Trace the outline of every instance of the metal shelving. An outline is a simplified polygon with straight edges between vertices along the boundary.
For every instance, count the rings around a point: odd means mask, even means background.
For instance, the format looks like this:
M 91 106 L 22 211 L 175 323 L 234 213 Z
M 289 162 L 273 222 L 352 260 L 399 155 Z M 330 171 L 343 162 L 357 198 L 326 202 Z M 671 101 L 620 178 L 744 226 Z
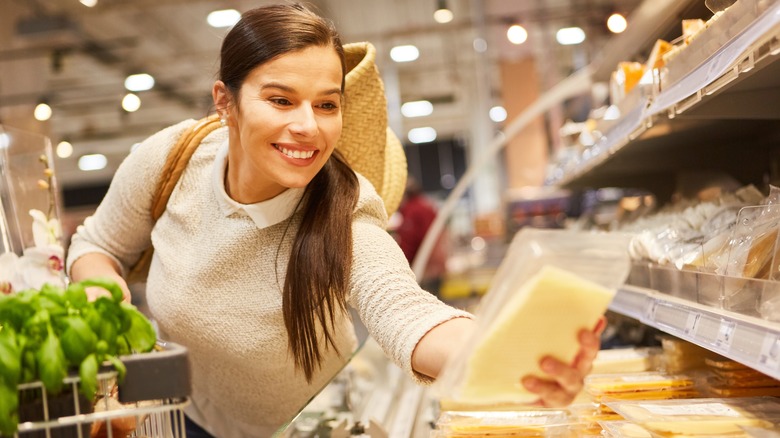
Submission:
M 618 291 L 611 305 L 610 310 L 626 315 L 679 338 L 689 341 L 762 372 L 780 380 L 780 324 L 730 311 L 677 298 L 648 289 L 626 286 Z

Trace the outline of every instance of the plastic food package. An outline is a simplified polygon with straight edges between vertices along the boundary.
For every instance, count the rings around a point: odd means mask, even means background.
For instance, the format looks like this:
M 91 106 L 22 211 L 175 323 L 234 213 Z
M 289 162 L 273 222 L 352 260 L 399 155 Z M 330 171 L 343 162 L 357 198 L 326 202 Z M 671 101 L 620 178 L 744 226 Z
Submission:
M 686 398 L 696 397 L 698 393 L 695 388 L 693 379 L 686 375 L 671 375 L 653 372 L 645 373 L 632 373 L 621 375 L 589 375 L 585 381 L 585 390 L 595 402 L 603 402 L 609 399 L 634 400 L 656 400 Z
M 604 421 L 600 423 L 604 431 L 603 436 L 607 438 L 653 438 L 649 431 L 648 431 L 641 426 L 634 423 L 623 420 L 621 421 Z
M 624 348 L 599 351 L 593 363 L 592 374 L 629 373 L 649 371 L 654 368 L 661 349 L 654 347 L 647 347 L 643 348 Z
M 630 421 L 640 425 L 652 433 L 666 437 L 726 437 L 745 436 L 742 426 L 770 429 L 780 421 L 780 400 L 772 397 L 749 397 L 747 398 L 712 398 L 681 400 L 653 401 L 618 401 L 608 402 L 609 406 Z
M 508 436 L 537 437 L 554 436 L 565 431 L 568 424 L 567 411 L 554 409 L 540 410 L 515 411 L 450 412 L 446 410 L 439 415 L 436 424 L 436 429 L 440 436 L 447 436 L 451 437 L 460 436 Z
M 577 335 L 580 329 L 593 327 L 605 311 L 617 287 L 623 284 L 630 267 L 627 251 L 630 236 L 617 233 L 604 234 L 527 228 L 520 231 L 514 238 L 489 290 L 476 313 L 478 328 L 456 356 L 447 364 L 434 389 L 443 409 L 489 409 L 496 406 L 533 403 L 538 396 L 525 390 L 520 382 L 522 377 L 530 374 L 542 376 L 539 366 L 541 358 L 551 354 L 565 362 L 572 362 L 579 349 Z

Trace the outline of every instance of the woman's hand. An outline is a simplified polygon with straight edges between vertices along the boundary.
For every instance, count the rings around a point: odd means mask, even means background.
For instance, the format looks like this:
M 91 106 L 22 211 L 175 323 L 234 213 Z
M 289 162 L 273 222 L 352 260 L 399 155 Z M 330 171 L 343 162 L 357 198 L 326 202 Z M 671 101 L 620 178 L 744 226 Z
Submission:
M 600 336 L 606 327 L 606 320 L 603 316 L 592 331 L 584 329 L 579 332 L 578 337 L 581 348 L 572 364 L 568 365 L 552 357 L 544 357 L 540 362 L 540 368 L 550 377 L 545 379 L 531 376 L 527 376 L 522 379 L 522 383 L 527 390 L 540 396 L 539 404 L 546 407 L 562 407 L 571 403 L 583 387 L 585 377 L 590 371 L 594 360 L 600 348 Z

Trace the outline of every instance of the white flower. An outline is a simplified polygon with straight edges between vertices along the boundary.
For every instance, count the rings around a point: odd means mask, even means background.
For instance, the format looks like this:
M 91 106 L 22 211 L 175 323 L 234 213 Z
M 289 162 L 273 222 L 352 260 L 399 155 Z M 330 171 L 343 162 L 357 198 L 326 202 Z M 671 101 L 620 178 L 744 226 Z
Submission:
M 32 230 L 35 247 L 42 247 L 53 244 L 56 245 L 60 245 L 60 239 L 62 235 L 61 225 L 57 218 L 47 219 L 47 217 L 41 210 L 32 209 L 28 212 L 33 219 Z
M 19 271 L 22 276 L 24 284 L 27 288 L 39 289 L 46 283 L 62 287 L 64 286 L 63 271 L 64 263 L 63 265 L 64 253 L 63 248 L 59 245 L 48 245 L 46 246 L 38 246 L 25 249 L 24 254 L 19 261 Z
M 19 258 L 14 252 L 8 252 L 0 255 L 0 293 L 8 295 L 7 294 L 18 291 L 20 284 L 18 279 L 19 267 Z

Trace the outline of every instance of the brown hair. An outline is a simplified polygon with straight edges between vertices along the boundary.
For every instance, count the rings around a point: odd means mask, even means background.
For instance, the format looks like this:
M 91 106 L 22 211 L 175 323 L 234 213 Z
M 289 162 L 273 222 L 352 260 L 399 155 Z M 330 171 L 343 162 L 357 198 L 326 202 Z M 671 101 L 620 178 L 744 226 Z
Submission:
M 290 349 L 297 368 L 302 370 L 310 383 L 313 374 L 321 365 L 323 348 L 333 347 L 338 352 L 334 338 L 335 315 L 346 311 L 346 298 L 352 262 L 352 213 L 357 203 L 359 188 L 357 177 L 336 149 L 321 170 L 306 187 L 301 211 L 302 219 L 292 247 L 283 290 L 283 313 Z M 344 90 L 345 58 L 340 38 L 332 23 L 299 4 L 265 6 L 247 11 L 225 37 L 222 45 L 219 75 L 237 104 L 242 83 L 253 69 L 284 54 L 315 46 L 332 46 L 339 56 L 342 64 L 342 91 Z M 322 341 L 318 335 L 318 326 L 322 331 Z

